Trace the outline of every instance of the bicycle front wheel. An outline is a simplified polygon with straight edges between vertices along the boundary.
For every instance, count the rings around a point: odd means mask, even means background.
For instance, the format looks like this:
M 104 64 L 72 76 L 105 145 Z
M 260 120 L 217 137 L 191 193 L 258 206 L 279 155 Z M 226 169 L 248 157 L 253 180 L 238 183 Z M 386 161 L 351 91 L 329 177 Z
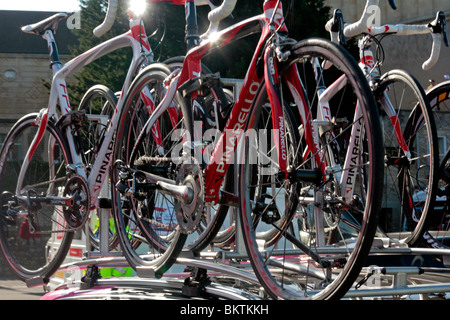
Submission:
M 414 77 L 401 70 L 392 70 L 382 76 L 379 84 L 375 92 L 376 99 L 379 103 L 385 149 L 385 164 L 382 208 L 383 222 L 380 228 L 384 228 L 383 232 L 393 240 L 402 242 L 411 246 L 421 239 L 426 226 L 426 216 L 433 208 L 436 196 L 437 184 L 436 176 L 439 164 L 436 128 L 434 118 L 431 113 L 430 105 L 423 89 Z
M 318 130 L 323 163 L 316 163 L 317 158 L 305 144 L 305 122 L 313 119 L 301 117 L 308 113 L 300 106 L 294 104 L 295 98 L 288 95 L 289 83 L 284 89 L 284 97 L 293 106 L 291 110 L 298 120 L 299 127 L 290 126 L 285 113 L 286 145 L 288 164 L 291 168 L 290 178 L 286 178 L 277 171 L 278 166 L 273 161 L 269 162 L 272 169 L 263 174 L 265 154 L 258 154 L 258 141 L 250 136 L 245 136 L 243 158 L 239 163 L 242 232 L 248 256 L 256 275 L 269 296 L 276 299 L 339 299 L 347 292 L 357 278 L 370 250 L 376 228 L 381 196 L 380 189 L 381 179 L 379 174 L 383 171 L 381 130 L 374 99 L 365 79 L 354 60 L 347 52 L 328 41 L 319 39 L 312 39 L 299 42 L 292 48 L 289 66 L 295 64 L 304 87 L 304 92 L 313 111 L 323 106 L 324 97 L 328 96 L 329 117 L 317 119 Z M 264 107 L 267 100 L 266 90 L 262 84 L 249 117 L 254 125 L 270 121 L 270 115 Z M 272 238 L 273 242 L 269 248 L 258 235 L 268 226 L 279 230 L 279 236 Z M 345 196 L 350 190 L 342 187 L 341 178 L 345 172 L 356 178 L 352 197 L 348 201 Z M 345 158 L 352 130 L 358 124 L 353 145 L 354 153 Z M 325 165 L 328 179 L 315 179 L 316 169 Z M 280 217 L 293 217 L 280 223 L 276 221 L 277 211 Z M 332 88 L 328 95 L 323 95 L 325 87 Z M 284 68 L 279 70 L 282 80 Z M 260 173 L 255 180 L 255 171 Z
M 74 234 L 66 223 L 62 206 L 48 205 L 43 202 L 33 201 L 39 197 L 60 197 L 64 195 L 66 180 L 66 166 L 72 162 L 66 141 L 58 130 L 49 122 L 38 147 L 29 162 L 23 176 L 19 175 L 22 165 L 27 162 L 25 158 L 28 149 L 39 128 L 37 120 L 39 114 L 30 114 L 18 121 L 10 131 L 4 141 L 0 156 L 0 188 L 1 192 L 0 221 L 0 243 L 5 260 L 18 278 L 24 281 L 39 277 L 45 284 L 64 260 L 70 247 Z M 24 196 L 29 201 L 23 201 Z M 15 192 L 18 185 L 19 191 Z

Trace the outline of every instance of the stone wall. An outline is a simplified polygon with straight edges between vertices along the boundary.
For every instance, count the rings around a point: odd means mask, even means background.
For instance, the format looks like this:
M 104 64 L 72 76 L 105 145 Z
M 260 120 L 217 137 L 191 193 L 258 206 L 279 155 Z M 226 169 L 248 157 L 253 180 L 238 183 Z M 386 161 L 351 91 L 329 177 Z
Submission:
M 0 117 L 1 121 L 0 134 L 4 134 L 8 132 L 10 126 L 17 120 L 24 115 L 31 112 L 37 112 L 48 104 L 48 90 L 44 87 L 41 78 L 50 83 L 51 79 L 51 70 L 49 67 L 49 60 L 48 55 L 0 54 Z
M 52 72 L 48 55 L 42 54 L 14 54 L 0 53 L 0 135 L 7 133 L 10 127 L 20 118 L 24 115 L 33 112 L 37 112 L 41 109 L 47 107 L 49 96 L 49 90 L 43 86 L 43 81 L 51 84 Z

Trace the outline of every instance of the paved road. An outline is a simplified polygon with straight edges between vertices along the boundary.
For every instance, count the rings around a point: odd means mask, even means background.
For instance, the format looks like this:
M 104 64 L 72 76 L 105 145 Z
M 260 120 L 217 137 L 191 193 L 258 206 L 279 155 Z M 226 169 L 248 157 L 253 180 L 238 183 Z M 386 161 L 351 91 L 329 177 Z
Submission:
M 24 282 L 15 279 L 11 277 L 0 277 L 0 300 L 39 300 L 45 293 L 42 287 L 27 288 Z

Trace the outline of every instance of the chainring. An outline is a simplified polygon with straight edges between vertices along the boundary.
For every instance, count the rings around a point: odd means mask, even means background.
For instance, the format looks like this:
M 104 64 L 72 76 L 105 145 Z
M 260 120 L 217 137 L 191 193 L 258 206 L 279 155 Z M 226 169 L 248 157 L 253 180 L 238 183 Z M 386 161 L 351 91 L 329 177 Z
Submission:
M 78 175 L 74 174 L 67 180 L 64 191 L 64 197 L 72 198 L 70 202 L 67 206 L 63 206 L 63 212 L 66 222 L 71 228 L 78 229 L 82 227 L 87 220 L 89 216 L 90 210 L 90 196 L 88 184 L 84 178 Z
M 177 221 L 181 233 L 186 234 L 190 234 L 196 231 L 204 215 L 204 204 L 205 188 L 204 179 L 201 167 L 194 158 L 191 158 L 180 165 L 176 180 L 177 185 L 187 186 L 193 189 L 194 195 L 191 203 L 187 204 L 175 199 L 175 204 L 174 208 L 176 213 Z

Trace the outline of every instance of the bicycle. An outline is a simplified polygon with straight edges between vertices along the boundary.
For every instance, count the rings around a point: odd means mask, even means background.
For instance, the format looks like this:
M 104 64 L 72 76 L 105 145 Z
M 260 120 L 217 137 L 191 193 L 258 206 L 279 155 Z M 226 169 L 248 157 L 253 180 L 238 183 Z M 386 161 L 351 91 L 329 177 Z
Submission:
M 423 65 L 424 70 L 430 69 L 436 62 L 439 56 L 441 41 L 441 35 L 445 29 L 445 17 L 442 12 L 438 13 L 436 19 L 429 24 L 421 25 L 406 25 L 402 24 L 375 26 L 368 24 L 374 7 L 378 9 L 379 0 L 368 0 L 359 22 L 344 25 L 342 13 L 338 8 L 334 13 L 334 17 L 327 23 L 326 28 L 331 34 L 332 41 L 347 44 L 345 39 L 363 35 L 358 41 L 360 65 L 371 87 L 380 110 L 385 146 L 385 176 L 383 186 L 384 191 L 382 209 L 388 222 L 379 228 L 376 236 L 390 239 L 390 246 L 415 245 L 421 240 L 425 229 L 427 213 L 433 208 L 437 189 L 436 174 L 439 166 L 439 162 L 436 127 L 429 102 L 424 90 L 416 79 L 404 70 L 391 70 L 383 75 L 380 70 L 384 57 L 380 37 L 395 35 L 431 34 L 433 39 L 431 56 Z M 415 192 L 419 188 L 425 188 L 428 192 L 418 199 Z M 377 56 L 372 52 L 371 47 L 374 43 L 377 47 Z M 397 8 L 394 0 L 390 0 L 389 4 L 393 9 Z M 392 214 L 392 221 L 388 220 Z
M 122 89 L 122 96 L 130 87 L 131 82 L 148 64 L 158 69 L 162 74 L 169 75 L 170 71 L 165 65 L 154 63 L 151 49 L 145 33 L 145 28 L 139 16 L 130 12 L 130 30 L 100 44 L 63 65 L 60 60 L 54 35 L 60 21 L 68 16 L 64 13 L 56 14 L 42 21 L 23 27 L 21 31 L 42 37 L 47 41 L 53 76 L 48 106 L 37 113 L 29 114 L 18 120 L 7 135 L 0 153 L 0 180 L 1 200 L 0 243 L 3 256 L 14 274 L 30 286 L 46 284 L 65 258 L 67 254 L 75 232 L 82 229 L 89 217 L 91 211 L 103 206 L 99 197 L 100 191 L 107 180 L 116 132 L 116 127 L 121 120 L 118 115 L 123 107 L 123 99 L 117 100 L 111 120 L 107 115 L 86 114 L 85 110 L 73 110 L 69 100 L 66 78 L 91 62 L 113 51 L 129 46 L 134 53 Z M 118 2 L 110 0 L 106 19 L 94 32 L 95 36 L 100 36 L 108 31 L 114 21 L 114 17 L 117 11 Z M 95 139 L 91 141 L 82 137 L 83 131 L 86 127 L 86 121 L 93 125 L 90 133 L 94 133 Z M 150 105 L 155 94 L 144 90 L 140 93 L 144 95 Z M 107 120 L 107 130 L 97 130 L 99 122 Z M 35 246 L 23 246 L 24 240 L 35 242 Z M 109 108 L 116 103 L 111 101 Z M 100 90 L 102 96 L 106 94 Z
M 346 51 L 327 40 L 311 39 L 298 42 L 286 37 L 281 0 L 266 0 L 263 5 L 264 13 L 238 23 L 214 34 L 200 42 L 197 34 L 191 33 L 196 14 L 194 1 L 186 1 L 187 23 L 187 38 L 198 42 L 187 54 L 182 69 L 172 73 L 168 80 L 167 93 L 145 123 L 137 116 L 145 105 L 140 96 L 140 91 L 160 79 L 157 72 L 150 67 L 136 78 L 126 96 L 113 157 L 117 160 L 112 173 L 112 179 L 118 190 L 112 194 L 121 247 L 127 260 L 140 276 L 161 276 L 161 270 L 154 269 L 155 256 L 134 249 L 124 220 L 134 219 L 155 245 L 159 244 L 163 252 L 173 250 L 173 261 L 181 254 L 196 254 L 189 249 L 191 241 L 198 242 L 210 236 L 221 223 L 218 213 L 207 222 L 204 210 L 215 205 L 239 208 L 242 236 L 247 251 L 236 256 L 242 267 L 249 266 L 243 262 L 249 260 L 258 280 L 271 298 L 292 299 L 297 298 L 328 299 L 339 298 L 346 292 L 358 275 L 370 249 L 377 222 L 381 194 L 375 187 L 382 182 L 375 172 L 383 172 L 382 153 L 381 130 L 372 93 L 355 61 Z M 194 122 L 194 101 L 218 77 L 201 74 L 201 58 L 230 43 L 256 32 L 261 35 L 238 98 L 231 107 L 224 130 L 215 141 L 211 156 L 204 158 L 206 143 L 197 137 Z M 181 102 L 180 114 L 168 133 L 163 152 L 159 151 L 151 132 L 155 124 L 168 123 L 172 118 L 170 108 L 173 98 Z M 313 120 L 311 108 L 316 107 L 318 91 L 326 82 L 333 90 L 325 93 L 330 103 L 321 109 L 327 117 Z M 258 145 L 272 136 L 245 135 L 261 127 L 275 132 L 272 157 L 258 151 Z M 302 203 L 314 206 L 312 212 L 303 212 L 305 224 L 298 239 L 291 233 L 293 218 Z M 270 247 L 260 253 L 256 235 L 267 224 L 278 231 Z M 235 153 L 238 175 L 229 174 L 239 181 L 237 194 L 229 192 L 224 181 Z M 344 232 L 339 222 L 349 210 L 359 213 L 359 226 L 351 225 L 353 232 Z M 236 1 L 225 0 L 214 13 L 224 18 L 232 12 Z M 316 82 L 310 60 L 319 64 L 328 61 L 329 68 L 323 71 L 320 83 Z M 366 195 L 361 203 L 351 202 L 355 192 Z M 170 212 L 177 217 L 176 221 L 165 220 L 161 212 Z M 341 172 L 351 172 L 352 179 L 340 182 Z M 318 141 L 328 135 L 335 143 L 323 145 Z M 165 237 L 155 235 L 155 228 L 167 230 Z M 331 167 L 329 162 L 333 157 L 340 166 Z M 346 110 L 340 104 L 344 97 Z M 341 146 L 341 155 L 334 146 Z M 236 150 L 239 143 L 243 144 L 242 149 Z

